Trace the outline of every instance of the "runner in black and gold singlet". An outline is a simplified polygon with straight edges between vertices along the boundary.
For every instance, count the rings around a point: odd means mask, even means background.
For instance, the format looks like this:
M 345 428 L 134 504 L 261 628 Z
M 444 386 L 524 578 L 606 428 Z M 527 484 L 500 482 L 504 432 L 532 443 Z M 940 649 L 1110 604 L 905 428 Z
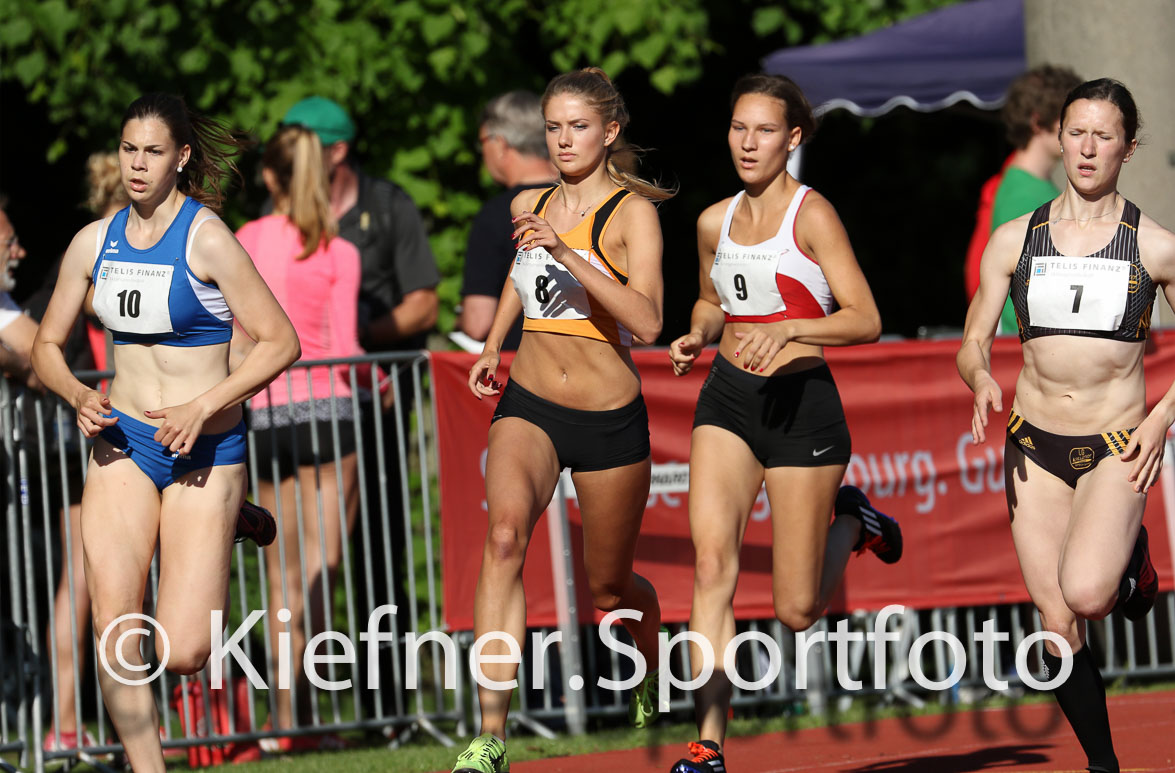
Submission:
M 1103 79 L 1082 84 L 1069 93 L 1063 108 L 1059 139 L 1068 184 L 1057 199 L 995 230 L 982 259 L 980 288 L 970 307 L 958 360 L 960 374 L 975 393 L 971 432 L 976 444 L 986 439 L 989 412 L 1003 410 L 1002 392 L 990 373 L 991 344 L 1008 287 L 1016 312 L 1024 360 L 1006 430 L 1005 466 L 1012 535 L 1027 589 L 1039 611 L 1043 629 L 1057 636 L 1046 644 L 1043 660 L 1045 682 L 1061 674 L 1063 665 L 1072 665 L 1067 680 L 1050 686 L 1089 759 L 1089 771 L 1115 773 L 1120 770 L 1109 727 L 1103 682 L 1087 642 L 1085 620 L 1100 620 L 1118 608 L 1128 619 L 1141 619 L 1153 605 L 1158 585 L 1142 521 L 1147 493 L 1159 475 L 1166 433 L 1175 419 L 1175 388 L 1169 389 L 1148 414 L 1142 358 L 1157 286 L 1170 301 L 1175 295 L 1175 235 L 1144 215 L 1117 192 L 1118 176 L 1137 148 L 1138 112 L 1130 92 L 1118 81 Z M 1070 664 L 1060 658 L 1066 649 L 1074 653 Z
M 527 544 L 539 516 L 548 505 L 562 469 L 570 468 L 583 521 L 585 565 L 597 609 L 639 609 L 643 618 L 624 622 L 647 663 L 656 664 L 661 611 L 652 585 L 632 571 L 635 546 L 649 490 L 651 468 L 648 417 L 629 347 L 635 341 L 653 343 L 660 332 L 662 311 L 661 232 L 653 202 L 668 198 L 672 193 L 622 170 L 614 157 L 628 116 L 621 96 L 602 70 L 590 68 L 555 77 L 542 99 L 550 156 L 560 173 L 559 185 L 542 191 L 525 190 L 513 201 L 512 212 L 518 251 L 483 352 L 469 373 L 469 388 L 479 398 L 500 394 L 496 375 L 502 341 L 520 312 L 525 315 L 522 340 L 492 419 L 485 472 L 489 524 L 475 601 L 475 633 L 505 632 L 521 643 L 526 633 L 526 607 L 521 575 Z M 453 770 L 463 773 L 500 773 L 509 769 L 504 740 L 511 692 L 479 686 L 482 732 L 458 758 Z M 639 728 L 657 716 L 656 674 L 651 670 L 631 695 L 630 716 Z M 508 683 L 517 673 L 516 663 L 485 664 L 481 668 L 488 679 Z M 500 640 L 485 648 L 485 655 L 508 654 Z

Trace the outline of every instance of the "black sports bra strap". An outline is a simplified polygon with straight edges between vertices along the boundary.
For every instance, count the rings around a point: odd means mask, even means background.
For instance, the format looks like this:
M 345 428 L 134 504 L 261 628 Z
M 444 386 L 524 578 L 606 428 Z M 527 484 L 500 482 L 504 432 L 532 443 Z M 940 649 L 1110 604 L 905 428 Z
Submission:
M 1035 210 L 1029 222 L 1028 231 L 1030 233 L 1038 226 L 1048 222 L 1050 218 L 1052 199 L 1039 207 Z
M 540 196 L 533 209 L 534 213 L 541 215 L 547 203 L 556 190 L 558 190 L 558 185 L 545 190 Z
M 1141 213 L 1139 208 L 1133 202 L 1126 200 L 1121 218 L 1121 222 L 1136 231 L 1139 225 Z
M 593 251 L 598 255 L 603 254 L 600 248 L 600 241 L 605 227 L 611 215 L 625 198 L 633 194 L 629 191 L 623 189 L 618 191 L 601 205 L 593 216 L 593 222 L 591 232 L 591 243 Z

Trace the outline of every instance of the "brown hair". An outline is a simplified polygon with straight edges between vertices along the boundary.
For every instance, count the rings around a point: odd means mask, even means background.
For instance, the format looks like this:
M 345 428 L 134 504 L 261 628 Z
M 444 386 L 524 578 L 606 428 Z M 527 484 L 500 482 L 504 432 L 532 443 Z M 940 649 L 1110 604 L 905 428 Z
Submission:
M 120 125 L 120 134 L 130 120 L 155 118 L 165 124 L 177 146 L 190 145 L 191 151 L 190 158 L 177 177 L 176 189 L 218 212 L 223 204 L 225 185 L 232 175 L 240 176 L 234 158 L 253 144 L 246 134 L 235 131 L 219 121 L 199 115 L 189 110 L 182 97 L 157 92 L 143 95 L 128 106 Z
M 321 244 L 334 238 L 338 232 L 337 222 L 331 209 L 326 166 L 319 137 L 311 130 L 297 125 L 289 125 L 279 129 L 277 135 L 267 143 L 262 160 L 263 166 L 274 174 L 281 193 L 284 198 L 288 216 L 301 233 L 303 240 L 303 250 L 295 259 L 304 259 L 318 249 Z
M 1009 87 L 1001 114 L 1006 130 L 1007 140 L 1018 149 L 1025 149 L 1038 128 L 1050 128 L 1061 117 L 1066 95 L 1082 81 L 1072 69 L 1045 64 L 1027 71 L 1016 78 Z
M 114 152 L 91 153 L 86 163 L 88 188 L 86 206 L 96 215 L 103 218 L 111 205 L 117 205 L 119 209 L 128 205 L 130 200 L 122 183 L 118 157 Z
M 797 84 L 786 76 L 761 73 L 745 75 L 739 78 L 733 89 L 730 105 L 732 112 L 740 97 L 751 94 L 768 96 L 783 101 L 785 109 L 785 119 L 789 128 L 799 127 L 801 131 L 801 143 L 806 142 L 814 135 L 818 125 L 810 104 Z
M 664 201 L 675 195 L 676 190 L 644 179 L 636 173 L 638 156 L 641 150 L 626 143 L 623 138 L 623 132 L 629 122 L 629 114 L 621 95 L 605 72 L 596 66 L 557 75 L 548 85 L 540 101 L 544 112 L 551 98 L 561 94 L 572 94 L 584 98 L 590 108 L 600 115 L 605 125 L 613 121 L 619 124 L 621 134 L 606 150 L 606 172 L 614 184 L 654 201 Z
M 1102 78 L 1079 84 L 1070 91 L 1066 97 L 1060 112 L 1062 123 L 1069 107 L 1073 102 L 1082 99 L 1107 101 L 1116 106 L 1121 113 L 1127 144 L 1133 142 L 1141 125 L 1141 118 L 1132 94 L 1125 85 L 1115 79 Z

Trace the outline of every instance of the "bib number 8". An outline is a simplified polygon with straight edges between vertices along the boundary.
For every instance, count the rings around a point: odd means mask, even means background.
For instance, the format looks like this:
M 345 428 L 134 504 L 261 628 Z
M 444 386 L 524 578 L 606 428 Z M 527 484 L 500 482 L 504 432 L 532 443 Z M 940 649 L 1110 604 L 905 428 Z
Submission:
M 141 308 L 141 294 L 139 290 L 124 290 L 116 294 L 120 302 L 120 316 L 135 318 L 139 316 Z
M 535 278 L 535 298 L 542 304 L 546 304 L 550 298 L 550 293 L 547 287 L 550 278 L 546 275 L 540 275 Z

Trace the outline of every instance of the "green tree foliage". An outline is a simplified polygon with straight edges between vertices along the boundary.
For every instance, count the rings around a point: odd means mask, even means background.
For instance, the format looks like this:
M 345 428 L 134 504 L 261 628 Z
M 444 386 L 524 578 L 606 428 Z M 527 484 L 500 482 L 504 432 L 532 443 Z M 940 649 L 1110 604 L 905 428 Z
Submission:
M 143 91 L 164 90 L 183 93 L 194 109 L 267 138 L 289 105 L 311 93 L 332 97 L 347 107 L 361 127 L 356 149 L 366 169 L 402 184 L 425 214 L 442 273 L 442 330 L 452 328 L 468 224 L 489 189 L 475 150 L 476 124 L 484 100 L 500 91 L 523 87 L 539 90 L 554 72 L 591 64 L 602 66 L 610 75 L 645 79 L 662 95 L 701 79 L 705 59 L 747 42 L 712 40 L 711 17 L 717 12 L 743 14 L 742 35 L 766 51 L 783 44 L 844 37 L 954 0 L 791 0 L 786 6 L 746 0 L 399 0 L 390 3 L 367 0 L 190 0 L 174 3 L 145 0 L 0 0 L 0 79 L 21 83 L 29 103 L 42 103 L 58 132 L 45 145 L 50 162 L 79 145 L 90 151 L 111 146 L 123 108 Z

